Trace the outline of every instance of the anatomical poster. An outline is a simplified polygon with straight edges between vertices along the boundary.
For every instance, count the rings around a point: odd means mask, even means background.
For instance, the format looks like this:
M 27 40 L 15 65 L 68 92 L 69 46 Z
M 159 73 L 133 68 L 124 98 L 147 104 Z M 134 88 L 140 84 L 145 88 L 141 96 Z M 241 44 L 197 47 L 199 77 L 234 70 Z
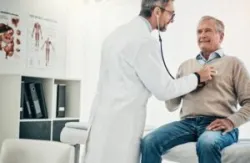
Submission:
M 0 59 L 3 60 L 3 59 L 8 60 L 19 60 L 21 56 L 20 57 L 21 47 L 22 42 L 21 37 L 22 33 L 20 29 L 20 18 L 18 14 L 6 11 L 0 11 Z
M 48 68 L 52 66 L 53 66 L 53 62 L 55 62 L 56 56 L 56 30 L 57 22 L 54 20 L 35 15 L 30 14 L 28 19 L 27 32 L 27 61 L 27 65 L 28 67 L 41 68 Z

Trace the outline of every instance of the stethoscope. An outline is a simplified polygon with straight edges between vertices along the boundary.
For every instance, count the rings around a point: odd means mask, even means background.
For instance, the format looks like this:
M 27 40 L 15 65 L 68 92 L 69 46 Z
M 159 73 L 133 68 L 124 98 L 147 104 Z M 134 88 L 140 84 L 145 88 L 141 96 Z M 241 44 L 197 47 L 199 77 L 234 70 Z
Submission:
M 160 31 L 159 18 L 157 14 L 157 19 L 158 33 L 160 45 L 161 55 L 162 61 L 167 72 L 172 79 L 175 79 L 171 73 L 170 72 L 165 62 L 163 50 L 162 43 L 162 39 L 160 33 Z M 201 83 L 197 86 L 197 90 L 204 87 L 206 84 L 207 83 L 203 82 Z
M 171 73 L 170 72 L 165 62 L 163 50 L 162 43 L 162 39 L 160 33 L 160 27 L 158 17 L 157 15 L 157 19 L 158 33 L 160 45 L 160 48 L 162 61 L 166 70 L 172 79 L 175 79 Z
M 162 61 L 166 70 L 172 79 L 175 79 L 170 72 L 165 62 L 163 50 L 162 43 L 162 41 L 161 36 L 159 31 L 159 39 L 160 45 L 161 55 Z
M 162 41 L 159 29 L 158 31 L 159 39 L 160 44 L 161 56 L 164 66 L 169 75 L 172 79 L 175 79 L 170 72 L 165 62 L 163 51 L 162 45 Z M 196 91 L 204 87 L 206 84 L 207 83 L 203 82 L 201 83 L 197 86 L 197 87 Z

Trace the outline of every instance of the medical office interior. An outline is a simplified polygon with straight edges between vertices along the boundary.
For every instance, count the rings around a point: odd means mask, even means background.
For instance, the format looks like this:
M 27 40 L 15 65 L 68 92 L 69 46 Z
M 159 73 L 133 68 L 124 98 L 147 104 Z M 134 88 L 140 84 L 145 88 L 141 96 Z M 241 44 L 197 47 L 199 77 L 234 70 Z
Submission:
M 119 26 L 134 18 L 139 13 L 141 0 L 22 0 L 0 0 L 0 26 L 1 30 L 0 37 L 4 37 L 3 27 L 9 28 L 11 43 L 0 40 L 0 154 L 2 163 L 74 163 L 81 162 L 87 125 L 91 111 L 91 105 L 96 89 L 100 65 L 101 45 L 106 36 Z M 180 64 L 187 59 L 195 57 L 199 52 L 196 35 L 196 29 L 199 19 L 205 15 L 215 16 L 225 23 L 225 35 L 222 47 L 227 55 L 236 56 L 242 60 L 250 72 L 250 19 L 250 0 L 175 0 L 176 17 L 174 23 L 169 25 L 166 32 L 162 33 L 164 56 L 171 73 L 175 75 Z M 151 97 L 148 104 L 146 126 L 153 128 L 179 119 L 179 110 L 174 112 L 168 112 L 163 101 L 158 101 L 155 97 Z M 26 102 L 31 99 L 35 104 L 39 100 L 41 110 L 35 111 L 35 115 L 25 114 Z M 250 145 L 250 122 L 240 127 L 240 138 Z M 178 157 L 184 157 L 190 150 L 186 148 L 186 152 L 178 151 Z M 178 162 L 178 159 L 163 159 L 164 163 Z M 250 146 L 245 152 L 245 155 L 250 155 Z M 153 31 L 152 35 L 157 38 L 157 32 Z M 36 95 L 32 95 L 35 88 Z M 15 162 L 16 157 L 20 160 Z M 24 100 L 23 105 L 19 104 Z

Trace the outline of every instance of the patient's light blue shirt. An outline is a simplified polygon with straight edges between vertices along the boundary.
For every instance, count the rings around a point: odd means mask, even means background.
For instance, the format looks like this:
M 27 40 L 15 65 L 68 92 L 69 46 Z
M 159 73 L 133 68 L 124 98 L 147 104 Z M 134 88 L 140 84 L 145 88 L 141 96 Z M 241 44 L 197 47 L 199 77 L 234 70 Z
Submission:
M 219 49 L 217 50 L 210 55 L 208 59 L 205 59 L 202 54 L 203 53 L 199 53 L 196 58 L 197 61 L 202 65 L 206 64 L 212 61 L 213 60 L 221 58 L 224 56 L 224 53 L 222 49 Z

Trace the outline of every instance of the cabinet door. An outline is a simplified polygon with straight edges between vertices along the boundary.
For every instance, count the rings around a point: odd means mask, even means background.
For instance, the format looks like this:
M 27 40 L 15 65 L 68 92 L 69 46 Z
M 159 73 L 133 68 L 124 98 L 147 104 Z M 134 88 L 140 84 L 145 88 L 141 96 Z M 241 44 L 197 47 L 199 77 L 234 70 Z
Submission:
M 3 141 L 8 138 L 18 138 L 19 128 L 20 108 L 20 104 L 21 84 L 21 76 L 17 75 L 0 75 L 0 148 L 1 146 Z
M 51 121 L 29 121 L 25 122 L 20 122 L 20 138 L 27 139 L 32 139 L 47 140 L 51 140 Z

